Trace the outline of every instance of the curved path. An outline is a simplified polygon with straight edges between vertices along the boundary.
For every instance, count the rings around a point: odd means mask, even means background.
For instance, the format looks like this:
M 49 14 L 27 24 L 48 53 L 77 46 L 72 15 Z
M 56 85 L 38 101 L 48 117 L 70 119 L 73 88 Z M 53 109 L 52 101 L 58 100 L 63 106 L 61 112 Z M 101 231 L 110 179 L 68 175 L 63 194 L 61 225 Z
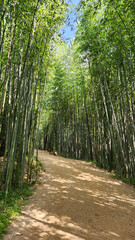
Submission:
M 108 173 L 86 162 L 57 157 L 43 151 L 39 151 L 39 159 L 44 163 L 46 170 L 42 175 L 43 184 L 39 185 L 33 196 L 30 197 L 26 206 L 24 206 L 20 216 L 11 225 L 9 229 L 9 233 L 5 235 L 4 240 L 83 240 L 135 240 L 135 188 L 112 178 Z

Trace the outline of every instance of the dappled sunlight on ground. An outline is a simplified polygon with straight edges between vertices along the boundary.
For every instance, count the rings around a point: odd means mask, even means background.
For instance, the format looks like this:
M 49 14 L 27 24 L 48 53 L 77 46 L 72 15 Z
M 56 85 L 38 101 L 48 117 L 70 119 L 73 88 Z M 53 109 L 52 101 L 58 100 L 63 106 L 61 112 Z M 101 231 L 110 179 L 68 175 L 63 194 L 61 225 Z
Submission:
M 39 157 L 44 163 L 47 170 L 45 173 L 42 173 L 42 177 L 43 184 L 39 186 L 37 190 L 32 197 L 30 197 L 20 216 L 11 226 L 9 230 L 9 234 L 5 236 L 4 240 L 44 240 L 56 239 L 75 240 L 113 240 L 117 239 L 122 240 L 135 240 L 135 190 L 133 187 L 111 178 L 108 173 L 92 166 L 88 163 L 69 159 L 65 159 L 61 157 L 56 157 L 42 151 L 39 152 Z
M 106 179 L 102 177 L 96 176 L 92 175 L 94 174 L 86 173 L 83 173 L 79 174 L 77 178 L 84 181 L 86 180 L 87 181 L 94 181 L 94 183 L 97 182 L 102 182 L 108 184 L 119 185 L 120 185 L 120 183 L 111 181 L 108 180 L 107 183 L 106 183 Z

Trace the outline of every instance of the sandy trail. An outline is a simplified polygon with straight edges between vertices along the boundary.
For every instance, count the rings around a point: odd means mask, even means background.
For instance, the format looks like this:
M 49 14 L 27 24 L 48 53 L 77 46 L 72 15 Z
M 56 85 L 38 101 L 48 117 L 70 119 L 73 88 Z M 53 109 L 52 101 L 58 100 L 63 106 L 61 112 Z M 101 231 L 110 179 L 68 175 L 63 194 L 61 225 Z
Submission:
M 39 186 L 33 196 L 30 197 L 27 203 L 27 206 L 24 206 L 20 216 L 9 226 L 9 233 L 5 235 L 4 240 L 83 240 L 135 240 L 135 188 L 112 178 L 109 174 L 104 171 L 97 168 L 86 162 L 67 159 L 60 157 L 53 156 L 48 153 L 43 151 L 39 151 L 39 159 L 44 163 L 46 170 L 42 175 L 43 184 Z

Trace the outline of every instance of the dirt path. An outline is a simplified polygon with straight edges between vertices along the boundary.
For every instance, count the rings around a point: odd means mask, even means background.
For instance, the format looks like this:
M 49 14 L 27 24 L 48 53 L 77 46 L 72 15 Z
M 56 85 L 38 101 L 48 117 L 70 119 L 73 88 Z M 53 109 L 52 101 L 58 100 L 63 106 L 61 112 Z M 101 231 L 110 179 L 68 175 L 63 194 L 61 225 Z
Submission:
M 15 222 L 10 225 L 9 234 L 5 235 L 4 240 L 83 240 L 119 240 L 117 239 L 126 240 L 135 240 L 135 188 L 116 180 L 112 179 L 108 173 L 93 166 L 86 162 L 79 161 L 57 157 L 50 155 L 47 152 L 39 151 L 39 158 L 43 161 L 47 172 L 42 174 L 43 184 L 39 186 L 37 190 L 32 197 L 29 198 L 27 206 L 24 206 L 23 210 Z

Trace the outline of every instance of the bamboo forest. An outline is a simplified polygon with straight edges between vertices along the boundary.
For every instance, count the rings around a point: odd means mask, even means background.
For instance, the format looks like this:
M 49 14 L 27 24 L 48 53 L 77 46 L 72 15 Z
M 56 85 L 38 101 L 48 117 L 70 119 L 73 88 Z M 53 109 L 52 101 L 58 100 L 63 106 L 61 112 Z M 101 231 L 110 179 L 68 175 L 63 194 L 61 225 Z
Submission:
M 28 184 L 38 177 L 38 171 L 40 163 L 38 154 L 41 149 L 66 159 L 81 160 L 93 163 L 98 167 L 116 175 L 120 179 L 125 179 L 128 184 L 135 185 L 135 4 L 134 0 L 81 0 L 75 5 L 76 1 L 60 0 L 0 0 L 0 192 L 4 198 L 5 205 L 11 191 L 15 192 L 24 188 L 25 184 Z M 64 24 L 73 29 L 70 19 L 70 5 L 74 6 L 75 16 L 74 24 L 76 29 L 71 41 L 63 37 L 63 29 Z M 89 238 L 93 240 L 98 238 Z

